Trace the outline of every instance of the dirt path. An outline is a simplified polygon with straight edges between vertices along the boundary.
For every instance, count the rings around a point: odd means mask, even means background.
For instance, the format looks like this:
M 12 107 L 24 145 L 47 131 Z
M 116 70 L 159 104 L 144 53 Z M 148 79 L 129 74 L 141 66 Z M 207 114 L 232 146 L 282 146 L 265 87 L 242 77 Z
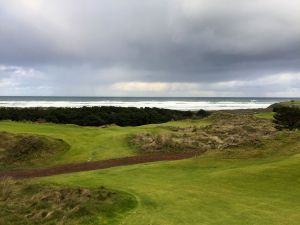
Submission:
M 138 164 L 150 162 L 162 161 L 175 160 L 190 158 L 196 155 L 195 153 L 183 153 L 179 154 L 167 154 L 145 155 L 135 156 L 105 160 L 89 162 L 69 164 L 61 165 L 47 168 L 35 169 L 31 169 L 10 171 L 0 172 L 0 178 L 9 176 L 16 178 L 28 178 L 48 176 L 70 173 L 74 172 L 87 171 L 101 169 L 109 168 L 118 166 L 122 166 Z

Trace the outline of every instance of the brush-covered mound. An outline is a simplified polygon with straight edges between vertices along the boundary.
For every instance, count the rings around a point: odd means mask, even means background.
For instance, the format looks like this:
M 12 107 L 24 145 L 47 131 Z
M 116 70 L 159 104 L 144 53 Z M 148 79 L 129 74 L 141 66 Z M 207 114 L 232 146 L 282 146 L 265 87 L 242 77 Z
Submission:
M 300 108 L 300 100 L 291 100 L 289 101 L 282 102 L 276 103 L 275 103 L 269 106 L 268 108 L 273 109 L 280 107 L 296 107 Z
M 40 184 L 32 184 L 14 180 L 9 178 L 0 179 L 0 225 L 34 225 L 77 224 L 105 224 L 116 220 L 123 214 L 136 207 L 136 199 L 127 193 L 111 191 L 103 187 L 94 189 L 67 187 L 39 185 Z
M 17 165 L 22 165 L 34 163 L 43 161 L 43 159 L 47 159 L 53 156 L 57 153 L 67 150 L 70 147 L 67 143 L 60 139 L 56 139 L 48 137 L 40 136 L 36 135 L 20 134 L 13 134 L 5 132 L 0 132 L 0 167 L 13 167 Z
M 143 152 L 184 151 L 204 152 L 210 149 L 222 149 L 244 145 L 249 145 L 258 146 L 261 144 L 261 140 L 272 137 L 278 132 L 274 127 L 272 121 L 263 119 L 256 118 L 251 114 L 241 114 L 219 113 L 214 113 L 209 118 L 213 123 L 205 127 L 198 127 L 194 126 L 185 128 L 176 127 L 170 128 L 172 131 L 157 134 L 149 133 L 141 133 L 133 135 L 131 139 L 131 143 L 137 146 Z

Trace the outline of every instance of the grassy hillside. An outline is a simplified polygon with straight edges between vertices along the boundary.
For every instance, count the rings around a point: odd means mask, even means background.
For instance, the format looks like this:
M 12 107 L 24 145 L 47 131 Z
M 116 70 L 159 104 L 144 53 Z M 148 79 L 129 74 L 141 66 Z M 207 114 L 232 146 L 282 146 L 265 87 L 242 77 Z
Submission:
M 187 160 L 122 167 L 91 172 L 79 173 L 36 180 L 37 182 L 56 183 L 62 185 L 96 187 L 103 184 L 111 188 L 124 190 L 133 194 L 139 199 L 139 205 L 135 212 L 130 214 L 121 224 L 134 225 L 172 225 L 233 224 L 263 225 L 267 224 L 280 225 L 297 225 L 300 218 L 299 210 L 300 188 L 299 178 L 300 168 L 300 143 L 296 139 L 288 145 L 281 144 L 285 140 L 280 140 L 268 147 L 269 156 L 260 157 L 246 156 L 247 152 L 238 153 L 234 156 L 227 153 L 216 155 L 212 153 L 202 157 Z M 273 157 L 272 150 L 277 153 Z
M 16 133 L 25 133 L 46 135 L 55 138 L 60 138 L 67 142 L 72 147 L 66 152 L 56 157 L 52 160 L 47 162 L 48 165 L 68 163 L 73 162 L 86 161 L 109 158 L 126 156 L 135 153 L 126 146 L 125 139 L 127 132 L 115 126 L 105 129 L 101 128 L 81 127 L 74 125 L 43 124 L 15 122 L 0 122 L 0 130 Z
M 39 135 L 18 134 L 14 134 L 5 132 L 0 132 L 0 169 L 18 168 L 23 168 L 26 166 L 39 164 L 45 160 L 50 160 L 54 155 L 61 154 L 69 149 L 69 145 L 61 139 L 57 139 Z
M 204 154 L 195 158 L 177 161 L 151 163 L 119 167 L 109 169 L 34 179 L 28 182 L 32 185 L 52 186 L 64 188 L 93 190 L 103 186 L 110 190 L 118 190 L 136 198 L 138 203 L 124 214 L 114 215 L 107 220 L 92 220 L 92 224 L 125 225 L 239 225 L 298 225 L 300 220 L 300 182 L 299 178 L 300 170 L 300 131 L 294 132 L 273 133 L 271 137 L 261 140 L 259 145 L 246 144 L 220 149 L 211 149 Z M 71 145 L 70 150 L 57 158 L 57 162 L 50 160 L 47 165 L 61 163 L 119 157 L 139 153 L 127 143 L 128 135 L 143 132 L 147 132 L 157 135 L 163 135 L 172 131 L 174 127 L 180 130 L 191 129 L 198 131 L 197 127 L 208 125 L 213 121 L 203 120 L 186 120 L 157 125 L 150 125 L 138 127 L 128 127 L 122 128 L 115 126 L 104 128 L 81 127 L 66 125 L 43 124 L 0 122 L 0 130 L 21 133 L 26 132 L 47 135 L 63 139 Z M 248 133 L 240 133 L 254 130 L 247 127 L 235 130 L 242 136 L 247 136 Z M 231 132 L 236 129 L 226 125 L 226 119 L 223 132 Z M 272 119 L 271 114 L 260 114 L 256 117 L 267 119 Z M 211 135 L 219 135 L 219 130 L 209 131 Z M 204 129 L 217 129 L 219 126 L 211 126 Z M 77 224 L 90 224 L 86 222 L 79 223 Z M 241 119 L 237 124 L 245 120 Z M 262 125 L 269 123 L 265 121 Z
M 63 140 L 70 145 L 70 149 L 62 154 L 57 155 L 50 159 L 42 161 L 42 165 L 46 166 L 69 163 L 91 161 L 135 155 L 137 153 L 135 149 L 128 145 L 128 135 L 144 131 L 158 132 L 158 131 L 162 132 L 172 126 L 177 126 L 181 127 L 190 126 L 204 126 L 210 123 L 206 120 L 183 120 L 181 121 L 168 122 L 163 124 L 154 124 L 136 127 L 128 127 L 110 126 L 106 128 L 88 127 L 84 127 L 73 125 L 64 125 L 45 123 L 18 122 L 4 121 L 0 121 L 0 132 L 3 131 L 15 133 L 23 133 L 45 135 L 54 138 L 58 138 Z M 39 166 L 38 161 L 36 166 Z
M 300 107 L 300 100 L 290 100 L 292 101 L 288 101 L 276 103 L 271 105 L 270 108 L 273 108 L 279 106 L 285 106 L 292 107 L 290 106 L 296 107 Z
M 295 106 L 300 107 L 300 100 L 291 100 L 291 101 L 278 103 L 284 106 Z
M 119 220 L 131 210 L 135 208 L 137 203 L 136 199 L 131 194 L 106 189 L 103 186 L 91 189 L 76 187 L 63 187 L 51 185 L 44 185 L 34 184 L 23 181 L 16 181 L 9 178 L 0 179 L 0 224 L 11 225 L 37 225 L 41 224 L 45 225 L 62 224 L 74 225 L 75 224 L 102 224 L 115 222 Z

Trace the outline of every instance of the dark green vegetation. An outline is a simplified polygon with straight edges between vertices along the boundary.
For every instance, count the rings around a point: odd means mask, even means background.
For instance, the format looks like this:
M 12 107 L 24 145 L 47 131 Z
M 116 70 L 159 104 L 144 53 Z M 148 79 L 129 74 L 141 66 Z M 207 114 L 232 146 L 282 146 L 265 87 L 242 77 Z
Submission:
M 71 225 L 78 224 L 92 225 L 97 224 L 105 224 L 115 222 L 122 218 L 123 214 L 135 208 L 137 203 L 134 197 L 123 192 L 117 192 L 109 190 L 103 187 L 90 189 L 75 187 L 64 187 L 49 185 L 33 184 L 29 182 L 20 181 L 16 181 L 9 178 L 0 179 L 0 225 L 46 225 L 67 224 Z
M 4 132 L 0 132 L 0 168 L 7 168 L 18 167 L 26 165 L 30 165 L 50 158 L 56 154 L 61 153 L 69 149 L 69 145 L 61 139 L 57 139 L 51 138 L 45 136 L 22 134 L 15 134 Z
M 151 124 L 162 123 L 173 120 L 177 120 L 191 118 L 193 117 L 202 118 L 208 115 L 208 112 L 201 110 L 197 112 L 172 110 L 155 108 L 113 107 L 83 107 L 81 108 L 0 108 L 0 120 L 25 121 L 44 122 L 48 122 L 64 124 L 74 124 L 84 126 L 98 126 L 110 124 L 115 124 L 121 126 L 137 126 L 147 124 Z
M 295 129 L 300 128 L 300 107 L 295 106 L 293 105 L 289 106 L 281 105 L 277 105 L 277 106 L 273 108 L 274 112 L 276 113 L 274 116 L 274 121 L 277 125 L 277 128 L 281 129 L 285 128 L 290 129 Z
M 274 108 L 282 106 L 295 107 L 299 107 L 300 109 L 300 100 L 293 100 L 289 101 L 276 103 L 270 106 L 270 108 L 274 109 Z

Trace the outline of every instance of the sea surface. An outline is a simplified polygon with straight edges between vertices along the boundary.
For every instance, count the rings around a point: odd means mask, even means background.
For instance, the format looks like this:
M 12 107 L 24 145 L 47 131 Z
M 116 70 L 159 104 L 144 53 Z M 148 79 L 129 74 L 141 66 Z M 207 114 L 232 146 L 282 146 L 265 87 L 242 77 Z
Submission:
M 170 109 L 185 110 L 197 110 L 202 109 L 209 110 L 244 109 L 265 108 L 276 102 L 292 100 L 292 99 L 299 100 L 299 98 L 259 98 L 249 97 L 245 98 L 229 97 L 156 97 L 41 97 L 17 96 L 19 97 L 11 96 L 0 96 L 0 107 L 71 107 L 94 106 L 109 106 L 132 107 L 154 107 Z

